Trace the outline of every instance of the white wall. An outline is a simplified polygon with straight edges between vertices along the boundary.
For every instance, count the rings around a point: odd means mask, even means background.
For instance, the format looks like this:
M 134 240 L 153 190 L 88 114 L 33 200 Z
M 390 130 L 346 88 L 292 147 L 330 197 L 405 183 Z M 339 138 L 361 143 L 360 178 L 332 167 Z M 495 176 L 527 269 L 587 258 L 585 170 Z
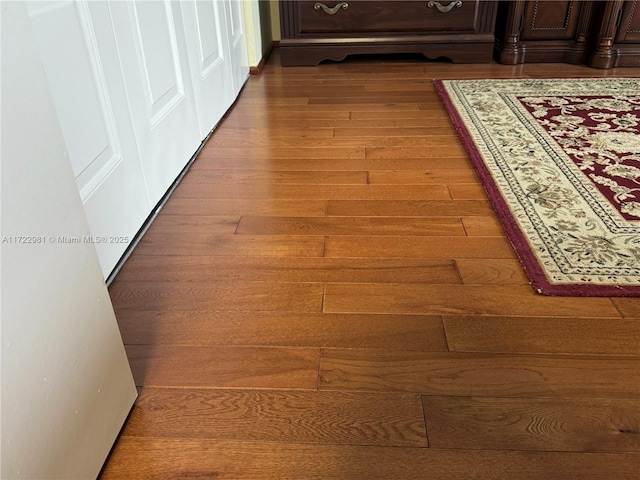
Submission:
M 94 246 L 89 243 L 65 243 L 62 239 L 82 238 L 89 235 L 89 229 L 48 86 L 23 2 L 2 2 L 1 154 L 2 162 L 1 193 L 2 240 L 1 369 L 1 479 L 88 479 L 96 477 L 133 403 L 136 392 Z
M 263 59 L 265 52 L 271 48 L 273 37 L 273 18 L 275 14 L 277 23 L 277 27 L 275 31 L 278 35 L 277 40 L 280 38 L 278 5 L 277 2 L 273 3 L 269 0 L 240 0 L 243 1 L 248 60 L 249 67 L 257 67 Z
M 258 65 L 262 58 L 262 52 L 263 48 L 262 43 L 260 27 L 260 17 L 258 0 L 243 0 L 244 21 L 246 36 L 248 66 L 253 67 Z
M 279 13 L 279 9 L 278 0 L 269 0 L 271 9 L 271 27 L 273 40 L 277 41 L 281 40 L 281 27 Z

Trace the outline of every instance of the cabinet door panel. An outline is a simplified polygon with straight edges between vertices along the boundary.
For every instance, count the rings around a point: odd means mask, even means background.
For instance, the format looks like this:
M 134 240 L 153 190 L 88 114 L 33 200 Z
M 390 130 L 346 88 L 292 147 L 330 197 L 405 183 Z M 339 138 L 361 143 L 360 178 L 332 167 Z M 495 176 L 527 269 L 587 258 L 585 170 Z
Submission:
M 625 4 L 621 19 L 617 36 L 616 43 L 640 43 L 640 2 L 636 1 L 627 1 Z
M 573 0 L 564 1 L 554 0 L 548 0 L 544 1 L 536 0 L 527 3 L 524 18 L 521 40 L 557 40 L 570 39 L 574 38 L 579 17 L 580 3 Z

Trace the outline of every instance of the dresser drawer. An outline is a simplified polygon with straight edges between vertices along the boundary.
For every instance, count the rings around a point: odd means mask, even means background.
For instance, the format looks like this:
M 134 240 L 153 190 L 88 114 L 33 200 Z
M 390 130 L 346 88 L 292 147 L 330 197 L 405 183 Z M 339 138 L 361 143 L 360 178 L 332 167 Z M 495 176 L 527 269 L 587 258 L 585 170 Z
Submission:
M 312 34 L 325 34 L 349 32 L 353 34 L 375 32 L 379 33 L 438 32 L 476 32 L 476 10 L 479 2 L 466 0 L 450 2 L 446 0 L 440 2 L 441 9 L 446 11 L 439 11 L 435 1 L 430 8 L 428 0 L 414 1 L 378 0 L 369 1 L 363 0 L 352 0 L 347 2 L 327 1 L 322 2 L 310 1 L 298 1 L 298 17 L 297 22 L 299 35 Z
M 280 57 L 283 66 L 301 66 L 316 65 L 324 60 L 341 61 L 350 55 L 403 53 L 408 54 L 421 54 L 427 58 L 446 58 L 454 62 L 474 63 L 491 61 L 494 43 L 494 29 L 498 2 L 494 0 L 461 0 L 436 2 L 428 0 L 401 1 L 397 0 L 347 0 L 342 2 L 334 0 L 317 1 L 279 0 L 281 26 Z

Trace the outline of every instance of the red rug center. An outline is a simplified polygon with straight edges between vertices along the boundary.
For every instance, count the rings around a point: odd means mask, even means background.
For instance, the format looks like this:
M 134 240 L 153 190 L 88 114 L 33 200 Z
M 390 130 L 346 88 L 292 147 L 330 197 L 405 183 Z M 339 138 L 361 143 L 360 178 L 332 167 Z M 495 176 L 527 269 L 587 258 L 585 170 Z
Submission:
M 518 98 L 524 107 L 538 120 L 541 127 L 550 135 L 566 154 L 620 214 L 626 220 L 640 220 L 640 126 L 638 120 L 640 116 L 640 97 L 632 100 L 632 105 L 628 96 L 620 100 L 613 96 L 564 96 L 532 97 L 522 96 Z

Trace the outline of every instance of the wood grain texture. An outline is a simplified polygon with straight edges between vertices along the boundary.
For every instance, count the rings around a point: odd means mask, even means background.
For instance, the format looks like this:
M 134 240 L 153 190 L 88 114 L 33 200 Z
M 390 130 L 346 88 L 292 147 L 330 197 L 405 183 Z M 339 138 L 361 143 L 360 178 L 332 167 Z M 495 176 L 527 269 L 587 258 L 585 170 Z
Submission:
M 440 237 L 435 239 L 428 237 L 408 237 L 404 236 L 392 237 L 342 236 L 328 236 L 326 240 L 325 256 L 338 258 L 349 257 L 415 258 L 467 258 L 478 259 L 485 258 L 514 259 L 515 255 L 509 242 L 503 237 Z
M 623 317 L 630 318 L 640 318 L 640 298 L 614 298 L 612 300 L 615 305 L 618 309 Z
M 335 129 L 331 126 L 324 128 L 318 127 L 311 129 L 298 126 L 293 128 L 289 127 L 281 127 L 276 129 L 252 128 L 248 127 L 242 128 L 235 128 L 225 125 L 224 128 L 220 128 L 217 132 L 216 138 L 232 139 L 257 137 L 258 138 L 275 138 L 279 137 L 296 138 L 330 138 L 335 136 Z
M 458 138 L 453 135 L 442 135 L 438 136 L 395 136 L 373 137 L 334 137 L 330 139 L 324 138 L 317 138 L 291 139 L 287 138 L 247 139 L 240 145 L 244 147 L 255 147 L 268 146 L 272 148 L 283 148 L 296 146 L 303 149 L 321 147 L 344 148 L 355 148 L 359 147 L 374 148 L 388 148 L 395 149 L 402 148 L 441 149 L 451 149 L 453 142 L 459 142 Z M 229 145 L 220 141 L 218 145 L 214 144 L 209 148 L 224 147 Z M 238 145 L 237 141 L 228 143 Z M 463 151 L 461 146 L 459 152 Z
M 224 255 L 214 256 L 181 255 L 165 256 L 160 264 L 155 255 L 137 255 L 124 266 L 122 273 L 127 282 L 146 282 L 160 280 L 170 282 L 203 282 L 236 281 L 285 282 L 345 282 L 349 283 L 378 282 L 407 283 L 459 284 L 461 281 L 453 261 L 444 259 L 396 259 L 358 258 L 340 259 L 323 257 L 319 258 L 309 257 L 302 259 L 298 257 L 257 255 L 251 256 L 245 254 L 241 256 Z
M 259 236 L 213 235 L 197 233 L 188 230 L 181 233 L 175 232 L 171 234 L 149 232 L 141 240 L 135 250 L 140 255 L 163 256 L 192 256 L 196 255 L 207 256 L 235 256 L 242 255 L 316 257 L 323 256 L 324 236 L 267 236 L 263 235 Z
M 383 395 L 361 392 L 326 392 L 267 390 L 235 390 L 144 388 L 138 398 L 122 435 L 141 437 L 200 438 L 262 442 L 374 445 L 408 447 L 428 447 L 425 426 L 419 395 L 400 393 Z
M 233 126 L 236 120 L 242 125 L 246 125 L 245 120 L 249 120 L 266 122 L 290 120 L 294 122 L 287 124 L 291 127 L 295 127 L 301 125 L 294 123 L 297 120 L 313 122 L 312 125 L 318 125 L 318 121 L 339 119 L 348 120 L 350 117 L 350 111 L 338 111 L 298 110 L 294 118 L 284 110 L 277 111 L 271 110 L 267 111 L 255 108 L 256 101 L 250 108 L 242 108 L 239 102 L 233 110 L 231 110 L 222 122 L 221 127 L 226 125 Z M 425 115 L 417 115 L 421 118 Z
M 350 120 L 365 121 L 397 120 L 399 119 L 406 120 L 411 120 L 425 122 L 450 122 L 444 124 L 452 124 L 448 115 L 445 110 L 436 110 L 430 111 L 428 115 L 417 107 L 412 110 L 407 109 L 400 111 L 385 111 L 383 115 L 378 111 L 373 111 L 357 110 L 351 111 Z
M 409 219 L 405 217 L 373 217 L 351 216 L 329 217 L 271 217 L 243 216 L 239 223 L 235 234 L 262 235 L 330 235 L 405 236 L 464 236 L 465 232 L 460 219 L 452 218 L 415 218 Z
M 300 172 L 313 171 L 330 172 L 335 170 L 339 172 L 378 170 L 404 170 L 470 168 L 470 163 L 466 155 L 443 157 L 434 156 L 410 158 L 350 158 L 347 163 L 340 158 L 311 158 L 306 157 L 307 152 L 300 150 L 297 154 L 290 157 L 283 158 L 205 156 L 199 156 L 198 161 L 194 163 L 185 178 L 190 178 L 190 174 L 206 170 L 234 171 L 239 169 L 246 170 L 271 171 L 293 171 Z M 178 188 L 183 187 L 184 182 Z
M 385 146 L 368 146 L 365 150 L 365 158 L 371 159 L 419 158 L 422 158 L 428 148 L 424 146 L 394 146 L 389 145 Z M 445 145 L 428 145 L 429 154 L 440 158 L 455 157 L 465 157 L 466 153 L 461 144 L 450 143 Z M 474 178 L 467 171 L 466 175 L 462 173 L 457 177 L 456 181 L 463 181 L 467 179 L 466 183 L 472 183 Z M 406 175 L 405 177 L 409 179 L 414 178 L 419 178 L 419 173 L 412 176 Z M 384 181 L 384 174 L 380 173 L 378 177 L 380 181 Z M 395 182 L 403 180 L 396 174 Z M 410 181 L 409 183 L 416 183 Z
M 339 284 L 333 283 L 326 286 L 323 311 L 330 313 L 387 313 L 410 314 L 440 314 L 444 315 L 461 314 L 490 315 L 530 315 L 568 317 L 578 316 L 591 317 L 603 316 L 616 317 L 618 312 L 608 298 L 583 298 L 578 305 L 572 298 L 540 296 L 530 303 L 523 300 L 531 289 L 527 286 L 424 285 L 420 284 Z
M 126 349 L 136 385 L 149 387 L 264 388 L 307 389 L 315 390 L 317 386 L 317 375 L 320 356 L 320 349 L 303 348 L 232 346 L 127 345 Z
M 168 309 L 176 311 L 193 310 L 222 311 L 269 311 L 320 312 L 324 286 L 316 283 L 279 283 L 239 281 L 227 282 L 215 281 L 204 283 L 151 281 L 147 282 L 130 282 L 122 281 L 109 290 L 116 311 L 143 309 L 143 310 Z
M 318 128 L 319 120 L 331 120 L 330 124 L 333 130 L 343 129 L 340 135 L 346 135 L 348 130 L 354 134 L 358 135 L 361 129 L 388 129 L 405 128 L 436 129 L 437 134 L 445 133 L 450 134 L 451 130 L 443 130 L 451 126 L 451 121 L 446 114 L 427 116 L 419 112 L 413 112 L 419 115 L 412 115 L 408 111 L 400 118 L 393 118 L 396 116 L 383 117 L 374 114 L 374 118 L 356 118 L 348 112 L 343 112 L 342 117 L 336 115 L 331 118 L 331 113 L 327 113 L 313 118 L 309 115 L 303 115 L 303 111 L 298 118 L 292 118 L 285 115 L 265 115 L 245 113 L 241 115 L 233 112 L 225 118 L 218 128 L 250 129 L 261 128 L 283 129 L 298 128 L 312 129 Z M 385 134 L 395 135 L 395 131 L 386 130 Z
M 197 183 L 189 184 L 183 183 L 174 193 L 173 198 L 222 199 L 269 199 L 276 200 L 306 198 L 310 201 L 315 200 L 336 200 L 348 199 L 356 200 L 379 199 L 434 200 L 449 200 L 450 196 L 446 184 L 418 185 L 326 185 L 322 184 L 306 185 L 262 185 L 222 184 L 212 188 L 205 183 Z M 192 213 L 188 208 L 190 204 L 186 203 L 185 215 Z
M 633 357 L 554 356 L 495 354 L 397 352 L 325 349 L 322 354 L 320 389 L 334 390 L 397 391 L 405 391 L 435 395 L 463 396 L 574 397 L 615 398 L 640 398 L 640 359 Z
M 406 217 L 410 216 L 421 217 L 463 217 L 484 216 L 491 215 L 492 211 L 488 202 L 472 200 L 427 200 L 423 201 L 407 200 L 328 200 L 327 215 L 345 216 L 386 217 L 391 216 Z M 417 220 L 411 220 L 412 224 Z
M 528 285 L 529 282 L 519 262 L 513 259 L 496 259 L 486 258 L 478 259 L 460 258 L 456 260 L 456 265 L 459 271 L 463 283 L 469 285 Z
M 309 105 L 322 104 L 385 104 L 389 102 L 396 104 L 406 103 L 413 105 L 425 100 L 424 94 L 420 93 L 417 94 L 410 91 L 401 91 L 397 92 L 369 92 L 356 96 L 324 97 L 314 97 L 309 100 Z M 442 105 L 435 105 L 434 108 L 441 109 Z
M 464 184 L 450 185 L 449 188 L 451 196 L 454 200 L 480 200 L 487 199 L 487 196 L 482 186 L 476 183 L 470 184 Z
M 430 447 L 435 448 L 546 451 L 606 452 L 640 452 L 640 400 L 613 399 L 553 398 L 520 398 L 423 396 L 423 400 L 429 435 Z
M 468 216 L 461 219 L 467 236 L 495 237 L 504 236 L 504 231 L 498 220 L 491 216 Z
M 397 91 L 426 92 L 435 93 L 435 88 L 432 81 L 425 79 L 413 79 L 415 80 L 406 81 L 396 87 L 391 88 L 389 82 L 372 80 L 366 83 L 364 87 L 365 91 L 374 92 L 390 92 Z
M 110 286 L 117 321 L 142 395 L 100 479 L 174 479 L 178 478 L 388 480 L 637 480 L 640 461 L 637 402 L 640 397 L 640 303 L 635 299 L 544 297 L 536 294 L 529 284 L 433 86 L 432 79 L 640 76 L 640 69 L 597 70 L 559 64 L 455 65 L 409 57 L 357 57 L 312 68 L 280 68 L 277 49 L 260 74 L 251 76 L 234 106 L 226 115 Z
M 179 478 L 246 480 L 299 479 L 312 480 L 340 479 L 359 480 L 387 480 L 392 479 L 415 480 L 435 479 L 442 480 L 506 480 L 510 479 L 527 480 L 611 480 L 636 480 L 640 455 L 627 453 L 605 454 L 586 454 L 566 452 L 528 452 L 469 450 L 443 450 L 408 447 L 351 446 L 218 441 L 203 439 L 183 439 L 122 437 L 102 475 L 101 480 L 120 480 L 127 477 L 142 480 L 174 479 Z
M 166 214 L 158 217 L 151 225 L 145 234 L 148 237 L 155 234 L 181 235 L 186 231 L 199 234 L 233 234 L 235 231 L 240 220 L 240 216 L 236 215 L 232 216 L 210 216 L 188 215 L 174 215 Z
M 207 144 L 203 149 L 200 155 L 201 158 L 212 157 L 247 158 L 274 159 L 283 159 L 299 157 L 303 153 L 305 158 L 312 159 L 339 159 L 343 160 L 365 158 L 365 148 L 360 146 L 356 147 L 330 147 L 316 146 L 301 153 L 300 148 L 292 147 L 240 146 L 215 146 Z
M 250 199 L 210 199 L 206 201 L 196 198 L 176 198 L 171 202 L 167 203 L 163 208 L 163 212 L 167 214 L 213 216 L 260 215 L 268 215 L 320 216 L 325 214 L 326 208 L 326 202 L 321 200 L 277 199 L 260 199 L 256 200 Z
M 306 149 L 321 147 L 347 148 L 362 147 L 371 147 L 414 148 L 418 147 L 425 148 L 448 148 L 453 142 L 457 143 L 458 139 L 454 134 L 435 136 L 405 136 L 349 137 L 345 136 L 337 137 L 303 137 L 299 138 L 279 137 L 263 137 L 238 135 L 237 139 L 224 136 L 212 136 L 207 145 L 207 151 L 215 151 L 218 147 L 265 148 L 285 148 L 296 147 Z
M 284 104 L 272 106 L 274 111 L 282 110 L 284 112 L 308 111 L 321 112 L 354 112 L 361 111 L 383 113 L 389 112 L 408 111 L 417 111 L 421 110 L 420 105 L 413 101 L 405 102 L 403 98 L 386 99 L 390 101 L 385 102 L 358 101 L 357 97 L 351 97 L 346 98 L 342 97 L 329 102 L 320 99 L 314 102 L 309 101 L 309 103 L 304 105 L 288 105 Z M 352 98 L 356 101 L 353 102 L 348 101 Z M 443 107 L 440 113 L 445 113 Z M 393 100 L 400 100 L 394 102 Z
M 452 135 L 450 125 L 444 126 L 416 127 L 407 126 L 403 127 L 398 127 L 391 129 L 383 127 L 368 127 L 336 128 L 334 133 L 335 137 L 379 137 L 390 136 L 395 137 L 400 136 L 404 137 L 419 136 L 434 136 L 438 137 Z
M 190 183 L 206 183 L 207 185 L 226 184 L 276 185 L 285 184 L 310 184 L 314 185 L 325 184 L 333 185 L 340 184 L 352 185 L 357 184 L 367 184 L 368 176 L 366 171 L 294 171 L 290 170 L 284 171 L 250 171 L 216 170 L 205 169 L 207 170 L 196 170 L 188 173 Z
M 408 170 L 398 171 L 373 170 L 369 172 L 369 184 L 401 184 L 405 185 L 416 184 L 445 184 L 462 182 L 463 183 L 472 183 L 476 178 L 476 173 L 469 169 L 435 169 L 431 170 L 422 170 L 412 171 Z
M 225 345 L 348 348 L 397 349 L 423 351 L 447 351 L 447 344 L 440 316 L 367 315 L 333 314 L 304 314 L 272 312 L 192 312 L 136 310 L 119 312 L 118 322 L 123 340 L 127 345 Z
M 640 323 L 635 319 L 605 318 L 580 318 L 534 317 L 530 316 L 516 317 L 503 316 L 495 317 L 461 316 L 443 316 L 449 348 L 453 351 L 483 352 L 540 353 L 569 353 L 627 355 L 640 355 Z

